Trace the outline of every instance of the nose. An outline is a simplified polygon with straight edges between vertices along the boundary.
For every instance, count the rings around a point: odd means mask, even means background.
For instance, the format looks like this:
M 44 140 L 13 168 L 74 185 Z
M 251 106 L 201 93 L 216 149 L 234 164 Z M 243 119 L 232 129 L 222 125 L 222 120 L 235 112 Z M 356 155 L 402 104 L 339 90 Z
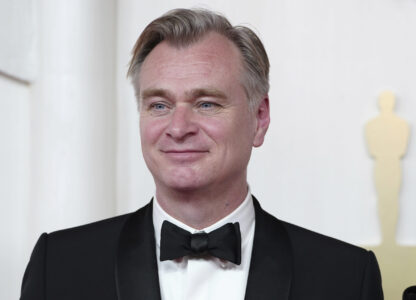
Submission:
M 198 127 L 194 121 L 192 109 L 186 106 L 177 106 L 172 113 L 170 121 L 166 131 L 167 135 L 176 140 L 183 140 L 190 136 L 194 135 L 198 132 Z

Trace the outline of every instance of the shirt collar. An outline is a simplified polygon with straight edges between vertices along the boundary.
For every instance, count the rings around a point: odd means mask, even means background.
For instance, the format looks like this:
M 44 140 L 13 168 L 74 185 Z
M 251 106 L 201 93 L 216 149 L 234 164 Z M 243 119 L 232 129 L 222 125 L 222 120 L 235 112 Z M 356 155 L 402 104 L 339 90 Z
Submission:
M 203 231 L 208 233 L 228 223 L 232 223 L 239 222 L 242 246 L 248 241 L 249 232 L 255 220 L 255 214 L 250 188 L 248 188 L 248 192 L 243 202 L 231 213 L 208 227 L 198 230 L 187 225 L 169 215 L 159 204 L 155 196 L 154 198 L 153 205 L 153 222 L 155 233 L 156 244 L 159 249 L 160 243 L 161 229 L 163 221 L 166 220 L 174 224 L 191 233 L 194 233 Z

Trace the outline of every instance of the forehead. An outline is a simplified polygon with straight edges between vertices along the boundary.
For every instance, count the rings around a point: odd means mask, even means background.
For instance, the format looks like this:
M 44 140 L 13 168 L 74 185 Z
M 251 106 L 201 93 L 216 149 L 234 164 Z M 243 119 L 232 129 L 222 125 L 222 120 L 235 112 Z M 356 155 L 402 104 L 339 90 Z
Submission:
M 170 79 L 179 81 L 184 80 L 193 80 L 204 79 L 206 80 L 215 79 L 220 82 L 226 80 L 240 80 L 240 75 L 242 71 L 242 61 L 240 52 L 233 43 L 223 36 L 217 33 L 212 32 L 207 34 L 198 41 L 187 46 L 176 46 L 164 40 L 153 49 L 146 58 L 142 66 L 140 74 L 140 87 L 151 85 L 164 79 Z

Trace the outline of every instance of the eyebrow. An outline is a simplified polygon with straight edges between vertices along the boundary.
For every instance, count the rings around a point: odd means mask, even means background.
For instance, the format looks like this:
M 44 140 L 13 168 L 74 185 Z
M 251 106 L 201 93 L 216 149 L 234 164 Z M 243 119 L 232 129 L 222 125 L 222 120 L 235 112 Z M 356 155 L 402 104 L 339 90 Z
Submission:
M 170 98 L 172 97 L 172 94 L 167 91 L 168 90 L 162 89 L 146 89 L 148 90 L 144 90 L 141 95 L 142 100 L 144 100 L 151 97 L 155 97 Z
M 211 88 L 210 87 L 206 88 L 201 88 L 193 89 L 188 92 L 186 92 L 186 97 L 192 99 L 194 99 L 202 97 L 213 97 L 222 99 L 226 99 L 227 97 L 225 93 L 215 88 Z M 173 94 L 169 92 L 169 91 L 165 89 L 161 89 L 157 88 L 158 89 L 148 89 L 143 91 L 141 96 L 142 100 L 146 100 L 148 98 L 153 97 L 170 98 L 174 98 Z
M 224 99 L 228 98 L 227 97 L 225 93 L 217 89 L 213 88 L 197 88 L 199 89 L 194 89 L 192 90 L 188 93 L 193 99 L 206 96 Z

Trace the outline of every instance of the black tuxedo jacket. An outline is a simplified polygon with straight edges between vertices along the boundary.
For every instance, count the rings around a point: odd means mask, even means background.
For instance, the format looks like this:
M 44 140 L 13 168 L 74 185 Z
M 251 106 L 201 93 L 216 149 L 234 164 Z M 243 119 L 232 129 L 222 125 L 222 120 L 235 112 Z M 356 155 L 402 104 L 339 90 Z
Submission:
M 23 279 L 21 300 L 160 300 L 160 291 L 157 266 L 151 202 L 144 207 L 133 213 L 66 230 L 41 235 L 34 249 Z M 245 297 L 246 300 L 374 300 L 383 299 L 380 274 L 376 259 L 373 253 L 337 240 L 321 235 L 279 220 L 262 210 L 258 202 L 254 200 L 256 222 L 253 249 Z

